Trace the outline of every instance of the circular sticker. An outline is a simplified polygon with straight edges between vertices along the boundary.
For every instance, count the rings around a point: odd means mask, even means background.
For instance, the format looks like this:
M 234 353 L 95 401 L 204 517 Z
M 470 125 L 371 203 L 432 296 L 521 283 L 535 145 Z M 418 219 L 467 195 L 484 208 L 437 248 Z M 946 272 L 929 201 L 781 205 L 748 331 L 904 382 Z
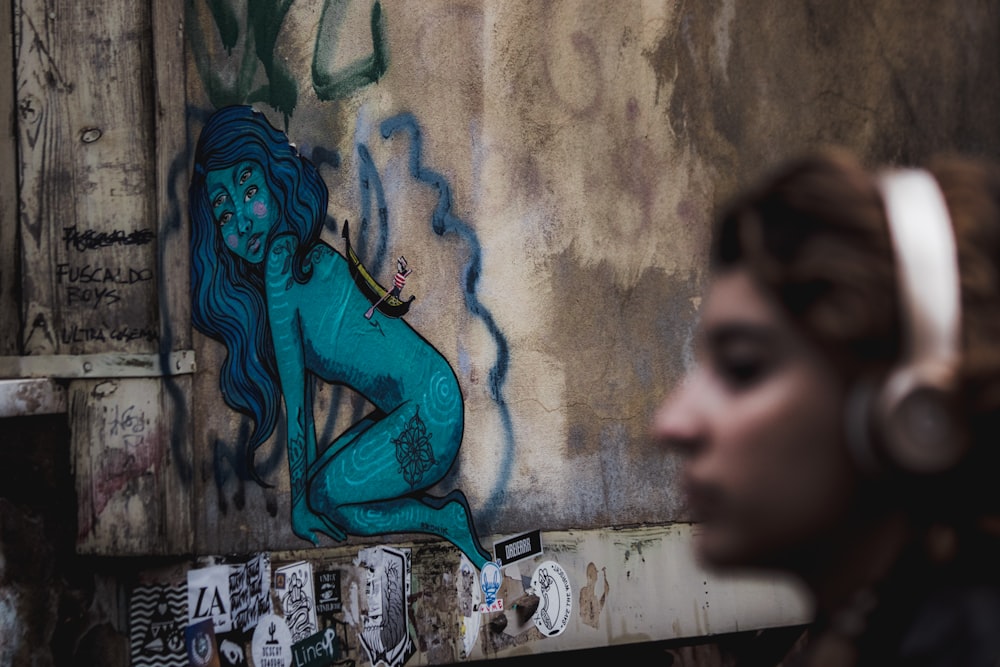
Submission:
M 547 561 L 540 564 L 533 573 L 531 580 L 531 589 L 539 599 L 538 607 L 533 617 L 536 626 L 544 636 L 555 636 L 561 634 L 568 625 L 572 609 L 572 591 L 568 577 L 564 569 L 554 561 Z
M 284 619 L 276 614 L 267 614 L 260 617 L 252 639 L 252 651 L 255 667 L 288 667 L 292 664 L 291 633 Z

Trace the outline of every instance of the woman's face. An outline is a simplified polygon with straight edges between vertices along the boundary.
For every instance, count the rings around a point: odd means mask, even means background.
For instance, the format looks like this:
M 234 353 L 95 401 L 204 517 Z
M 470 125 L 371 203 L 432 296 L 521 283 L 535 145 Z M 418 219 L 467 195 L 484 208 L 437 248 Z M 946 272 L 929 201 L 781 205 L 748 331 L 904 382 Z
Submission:
M 697 340 L 697 364 L 659 410 L 654 421 L 654 437 L 685 456 L 684 481 L 694 519 L 699 522 L 695 546 L 700 558 L 710 565 L 747 565 L 797 569 L 804 554 L 812 553 L 846 518 L 857 479 L 843 442 L 843 388 L 833 368 L 743 271 L 736 268 L 717 277 L 704 303 Z
M 206 186 L 211 210 L 225 245 L 236 255 L 254 264 L 259 263 L 264 257 L 267 235 L 278 219 L 278 207 L 269 190 L 263 169 L 257 162 L 247 160 L 231 166 L 211 171 L 206 175 Z

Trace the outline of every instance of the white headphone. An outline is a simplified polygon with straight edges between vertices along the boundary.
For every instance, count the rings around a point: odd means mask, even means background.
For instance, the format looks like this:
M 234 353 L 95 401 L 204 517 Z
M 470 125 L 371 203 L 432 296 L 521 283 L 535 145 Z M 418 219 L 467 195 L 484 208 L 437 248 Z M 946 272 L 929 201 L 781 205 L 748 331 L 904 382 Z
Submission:
M 933 176 L 924 170 L 903 169 L 884 172 L 878 179 L 895 254 L 904 337 L 902 360 L 880 386 L 866 392 L 853 392 L 848 407 L 848 442 L 859 465 L 871 472 L 881 470 L 884 459 L 906 473 L 927 474 L 941 472 L 956 464 L 964 452 L 965 440 L 954 403 L 961 344 L 960 285 L 955 237 L 945 200 Z M 874 422 L 878 443 L 873 446 L 869 432 Z

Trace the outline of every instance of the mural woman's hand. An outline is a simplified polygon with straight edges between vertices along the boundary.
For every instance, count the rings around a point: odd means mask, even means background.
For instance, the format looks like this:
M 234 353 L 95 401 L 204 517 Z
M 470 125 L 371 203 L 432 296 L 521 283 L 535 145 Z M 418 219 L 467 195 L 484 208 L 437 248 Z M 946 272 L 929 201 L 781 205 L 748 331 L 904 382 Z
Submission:
M 324 516 L 315 514 L 307 505 L 304 499 L 294 505 L 292 509 L 292 529 L 297 536 L 311 543 L 315 546 L 319 545 L 319 534 L 326 535 L 338 541 L 346 540 L 347 535 L 341 528 Z

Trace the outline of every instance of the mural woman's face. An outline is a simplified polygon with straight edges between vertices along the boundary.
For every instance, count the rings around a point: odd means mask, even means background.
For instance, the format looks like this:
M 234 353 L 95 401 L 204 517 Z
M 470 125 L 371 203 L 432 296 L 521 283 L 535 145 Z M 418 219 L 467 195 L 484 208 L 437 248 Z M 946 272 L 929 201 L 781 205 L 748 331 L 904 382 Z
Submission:
M 265 254 L 267 235 L 278 219 L 278 207 L 269 190 L 263 169 L 256 161 L 241 161 L 233 166 L 210 171 L 206 176 L 206 187 L 213 216 L 224 243 L 234 254 L 254 264 L 261 262 Z
M 813 344 L 802 335 L 745 271 L 734 269 L 716 277 L 704 303 L 696 345 L 698 363 L 659 410 L 653 426 L 655 438 L 681 452 L 685 458 L 684 480 L 694 518 L 699 521 L 695 547 L 702 560 L 713 565 L 752 565 L 801 570 L 848 519 L 858 480 L 844 443 L 843 426 L 844 389 L 835 369 Z

